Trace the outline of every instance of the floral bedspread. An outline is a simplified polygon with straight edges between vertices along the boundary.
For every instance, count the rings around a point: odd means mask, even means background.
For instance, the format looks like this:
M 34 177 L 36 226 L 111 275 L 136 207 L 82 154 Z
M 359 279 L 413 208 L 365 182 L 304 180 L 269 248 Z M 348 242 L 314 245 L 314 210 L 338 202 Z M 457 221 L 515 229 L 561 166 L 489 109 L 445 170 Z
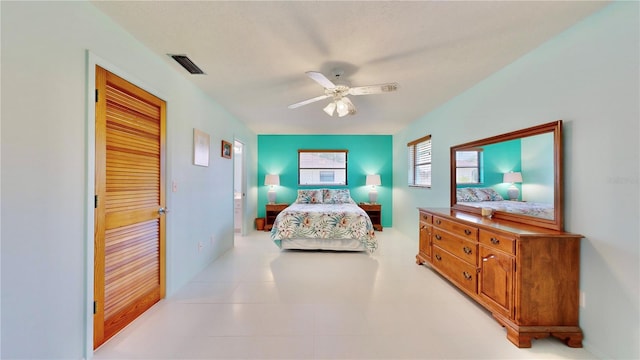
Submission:
M 372 223 L 366 212 L 354 203 L 330 204 L 303 204 L 295 203 L 279 213 L 275 220 L 271 232 L 271 237 L 277 245 L 281 247 L 280 240 L 285 239 L 359 239 L 369 251 L 373 251 L 377 248 L 377 244 Z
M 553 219 L 555 214 L 553 204 L 538 203 L 532 202 L 524 202 L 503 200 L 505 201 L 491 201 L 469 202 L 458 202 L 458 204 L 481 208 L 484 207 L 491 208 L 495 210 L 518 214 L 528 215 L 545 219 Z

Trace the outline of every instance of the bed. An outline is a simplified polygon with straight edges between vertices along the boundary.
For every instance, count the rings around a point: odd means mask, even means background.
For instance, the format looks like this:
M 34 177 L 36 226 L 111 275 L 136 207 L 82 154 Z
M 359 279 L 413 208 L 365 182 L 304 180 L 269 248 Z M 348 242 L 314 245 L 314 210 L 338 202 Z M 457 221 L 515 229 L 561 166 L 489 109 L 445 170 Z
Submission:
M 359 207 L 351 197 L 348 189 L 315 189 L 313 190 L 298 190 L 298 196 L 295 202 L 279 213 L 274 222 L 271 232 L 271 237 L 275 244 L 282 249 L 357 251 L 365 251 L 372 252 L 378 247 L 372 223 L 366 212 Z
M 546 219 L 554 219 L 555 212 L 553 204 L 505 200 L 502 196 L 493 189 L 489 188 L 458 188 L 456 191 L 456 202 L 457 204 L 480 208 L 490 208 L 495 210 L 518 214 L 533 216 Z

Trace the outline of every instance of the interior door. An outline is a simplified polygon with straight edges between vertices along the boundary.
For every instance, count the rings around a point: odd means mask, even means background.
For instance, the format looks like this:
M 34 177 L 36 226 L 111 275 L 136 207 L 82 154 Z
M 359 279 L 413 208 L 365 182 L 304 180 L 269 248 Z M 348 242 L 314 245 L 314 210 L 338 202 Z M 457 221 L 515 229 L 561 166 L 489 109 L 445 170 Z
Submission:
M 162 298 L 165 293 L 165 274 L 164 243 L 165 239 L 164 194 L 165 134 L 166 102 L 100 67 L 96 67 L 96 133 L 95 186 L 96 192 L 94 244 L 95 248 L 94 271 L 94 349 L 99 346 Z

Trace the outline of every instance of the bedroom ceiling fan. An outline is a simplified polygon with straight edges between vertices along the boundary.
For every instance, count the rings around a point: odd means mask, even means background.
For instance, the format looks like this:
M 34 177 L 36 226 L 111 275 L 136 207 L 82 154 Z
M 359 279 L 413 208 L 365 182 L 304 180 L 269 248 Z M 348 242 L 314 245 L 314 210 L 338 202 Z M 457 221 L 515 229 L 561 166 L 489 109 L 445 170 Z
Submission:
M 356 87 L 350 87 L 349 84 L 342 80 L 343 71 L 335 68 L 332 72 L 334 81 L 329 80 L 326 76 L 319 72 L 313 71 L 307 71 L 306 75 L 324 87 L 324 95 L 322 95 L 293 104 L 288 106 L 289 109 L 293 109 L 328 98 L 332 98 L 332 101 L 323 109 L 330 117 L 336 112 L 340 118 L 347 115 L 352 115 L 356 113 L 356 108 L 347 95 L 363 95 L 387 93 L 395 91 L 398 87 L 398 83 L 389 83 Z

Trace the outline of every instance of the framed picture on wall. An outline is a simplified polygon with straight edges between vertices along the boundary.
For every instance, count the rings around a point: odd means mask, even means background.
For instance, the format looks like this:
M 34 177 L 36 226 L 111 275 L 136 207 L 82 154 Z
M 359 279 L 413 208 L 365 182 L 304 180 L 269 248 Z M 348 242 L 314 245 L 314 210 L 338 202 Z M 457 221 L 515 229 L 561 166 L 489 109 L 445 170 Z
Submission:
M 231 159 L 232 157 L 232 144 L 229 142 L 222 140 L 221 151 L 221 156 L 224 158 Z
M 200 130 L 194 128 L 194 134 L 193 159 L 194 165 L 201 166 L 209 166 L 210 140 L 210 135 Z

